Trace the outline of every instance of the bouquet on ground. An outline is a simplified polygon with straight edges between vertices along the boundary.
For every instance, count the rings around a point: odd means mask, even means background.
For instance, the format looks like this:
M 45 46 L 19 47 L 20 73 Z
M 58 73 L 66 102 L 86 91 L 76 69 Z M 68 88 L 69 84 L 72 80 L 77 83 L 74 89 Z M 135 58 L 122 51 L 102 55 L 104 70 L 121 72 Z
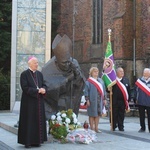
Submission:
M 72 110 L 73 109 L 68 109 L 67 111 L 63 110 L 64 111 L 59 112 L 55 115 L 52 115 L 50 121 L 49 119 L 50 132 L 53 136 L 54 138 L 59 139 L 63 141 L 65 141 L 67 134 L 71 131 L 69 130 L 73 130 L 81 127 L 80 121 L 79 123 L 76 115 Z
M 74 130 L 73 130 L 69 133 L 68 133 L 66 138 L 68 142 L 74 143 L 89 144 L 93 142 L 97 142 L 97 139 L 96 132 L 90 129 L 79 128 Z

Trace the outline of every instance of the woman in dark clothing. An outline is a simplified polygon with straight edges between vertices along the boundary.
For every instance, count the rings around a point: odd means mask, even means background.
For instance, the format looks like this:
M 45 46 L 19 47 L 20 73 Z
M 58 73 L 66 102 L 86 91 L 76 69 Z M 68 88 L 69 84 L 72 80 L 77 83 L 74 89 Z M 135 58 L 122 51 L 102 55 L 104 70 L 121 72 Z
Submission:
M 28 62 L 29 67 L 30 68 L 22 72 L 20 79 L 21 89 L 22 87 L 22 93 L 20 111 L 19 123 L 18 134 L 18 143 L 25 145 L 26 148 L 28 148 L 32 146 L 40 146 L 40 144 L 47 140 L 46 124 L 45 115 L 44 100 L 43 98 L 46 92 L 46 87 L 43 81 L 43 77 L 41 72 L 37 70 L 38 66 L 38 62 L 37 58 L 33 57 L 31 57 Z

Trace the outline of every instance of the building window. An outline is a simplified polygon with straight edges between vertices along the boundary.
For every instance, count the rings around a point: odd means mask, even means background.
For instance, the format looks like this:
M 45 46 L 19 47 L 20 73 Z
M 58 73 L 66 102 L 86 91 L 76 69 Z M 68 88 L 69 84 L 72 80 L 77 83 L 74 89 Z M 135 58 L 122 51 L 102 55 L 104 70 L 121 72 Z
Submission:
M 103 21 L 102 16 L 102 0 L 93 0 L 93 44 L 101 44 L 102 42 L 102 19 Z

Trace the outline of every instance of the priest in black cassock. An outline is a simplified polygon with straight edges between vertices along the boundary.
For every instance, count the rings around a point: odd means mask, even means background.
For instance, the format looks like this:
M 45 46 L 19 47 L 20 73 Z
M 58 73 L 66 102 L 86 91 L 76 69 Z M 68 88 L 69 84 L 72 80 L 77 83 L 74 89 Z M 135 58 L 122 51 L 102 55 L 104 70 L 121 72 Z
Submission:
M 29 68 L 21 73 L 20 82 L 22 90 L 21 104 L 20 109 L 19 125 L 18 132 L 18 143 L 23 144 L 27 148 L 34 146 L 35 148 L 35 146 L 39 147 L 44 141 L 47 141 L 46 123 L 45 116 L 44 97 L 46 93 L 46 85 L 45 85 L 43 80 L 43 76 L 41 72 L 37 70 L 38 66 L 38 61 L 36 57 L 31 57 L 28 62 Z

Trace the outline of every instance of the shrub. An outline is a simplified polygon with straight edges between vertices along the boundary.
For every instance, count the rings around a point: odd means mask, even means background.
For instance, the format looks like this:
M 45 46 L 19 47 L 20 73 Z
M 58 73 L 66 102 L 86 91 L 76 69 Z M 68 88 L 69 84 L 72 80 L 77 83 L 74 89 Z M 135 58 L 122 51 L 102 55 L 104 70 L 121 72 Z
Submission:
M 0 69 L 0 84 L 1 88 L 0 89 L 1 89 L 0 96 L 0 110 L 10 110 L 10 73 L 4 73 L 3 74 L 2 69 Z

